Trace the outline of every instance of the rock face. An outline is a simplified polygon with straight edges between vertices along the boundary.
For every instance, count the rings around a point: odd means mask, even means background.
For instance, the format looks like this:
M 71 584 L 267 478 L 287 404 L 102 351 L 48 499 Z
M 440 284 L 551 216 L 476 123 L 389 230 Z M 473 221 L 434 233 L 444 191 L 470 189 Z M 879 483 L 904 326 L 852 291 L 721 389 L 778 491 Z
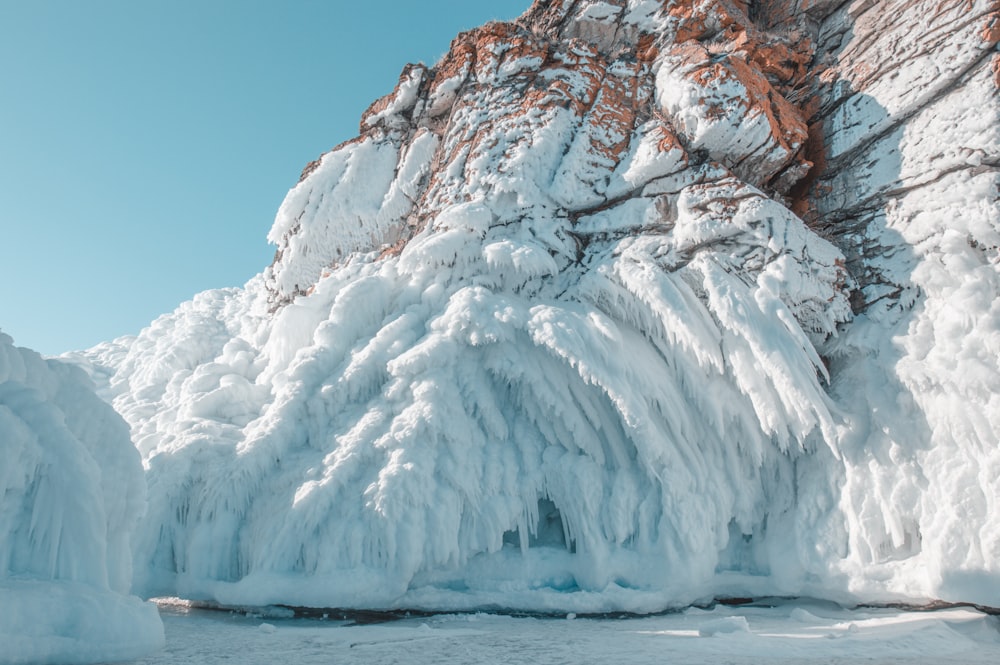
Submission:
M 798 594 L 873 600 L 946 598 L 990 604 L 1000 595 L 1000 298 L 998 182 L 997 5 L 989 2 L 539 0 L 515 23 L 496 23 L 459 35 L 441 63 L 405 67 L 396 89 L 363 114 L 359 135 L 309 165 L 280 208 L 269 239 L 279 247 L 273 264 L 243 288 L 203 293 L 138 336 L 90 352 L 91 362 L 112 372 L 110 388 L 148 465 L 152 513 L 137 549 L 137 581 L 143 590 L 231 602 L 366 607 L 472 607 L 490 604 L 533 609 L 657 609 L 715 595 Z
M 841 446 L 848 471 L 841 502 L 850 523 L 850 576 L 861 578 L 853 587 L 878 594 L 888 590 L 968 599 L 996 606 L 1000 521 L 996 508 L 1000 490 L 1000 308 L 1000 99 L 997 76 L 1000 5 L 996 2 L 889 2 L 849 2 L 824 19 L 815 33 L 820 63 L 828 68 L 820 74 L 813 132 L 823 138 L 825 163 L 802 188 L 809 204 L 804 218 L 845 252 L 848 270 L 857 283 L 851 299 L 856 316 L 831 355 L 835 397 L 852 415 L 852 436 Z M 912 565 L 924 574 L 911 582 L 904 571 Z

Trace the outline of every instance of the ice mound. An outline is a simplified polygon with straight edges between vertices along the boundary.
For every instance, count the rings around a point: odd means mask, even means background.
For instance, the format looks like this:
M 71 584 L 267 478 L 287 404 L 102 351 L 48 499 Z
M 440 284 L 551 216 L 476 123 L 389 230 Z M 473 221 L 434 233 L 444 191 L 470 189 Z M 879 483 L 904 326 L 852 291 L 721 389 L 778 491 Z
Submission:
M 98 396 L 84 373 L 78 368 L 14 346 L 10 337 L 0 333 L 0 442 L 4 460 L 0 474 L 0 663 L 78 663 L 133 659 L 163 645 L 163 629 L 155 607 L 129 595 L 132 573 L 131 538 L 145 506 L 145 486 L 139 456 L 129 439 L 128 425 Z

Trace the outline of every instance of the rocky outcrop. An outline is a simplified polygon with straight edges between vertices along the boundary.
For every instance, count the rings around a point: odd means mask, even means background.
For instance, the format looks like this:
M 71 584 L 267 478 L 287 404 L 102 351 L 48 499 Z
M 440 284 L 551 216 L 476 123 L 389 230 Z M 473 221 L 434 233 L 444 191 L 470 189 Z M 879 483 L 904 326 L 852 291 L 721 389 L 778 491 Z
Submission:
M 803 28 L 788 29 L 791 13 L 771 28 L 740 2 L 619 2 L 578 3 L 540 2 L 514 23 L 488 25 L 458 36 L 448 54 L 434 67 L 406 66 L 395 91 L 374 103 L 361 119 L 360 136 L 325 156 L 327 177 L 304 178 L 282 208 L 270 237 L 280 248 L 266 278 L 278 304 L 310 289 L 327 269 L 355 251 L 400 247 L 446 206 L 514 182 L 517 170 L 536 178 L 529 186 L 555 207 L 574 214 L 637 196 L 651 180 L 716 167 L 771 195 L 782 197 L 812 167 L 803 150 L 808 136 L 803 100 L 811 83 L 808 72 L 814 49 Z M 517 157 L 533 145 L 537 134 L 551 135 L 545 163 L 539 173 Z M 660 170 L 641 176 L 629 169 L 638 150 L 655 155 Z M 363 172 L 378 173 L 364 202 L 351 185 Z M 321 165 L 315 161 L 303 176 Z

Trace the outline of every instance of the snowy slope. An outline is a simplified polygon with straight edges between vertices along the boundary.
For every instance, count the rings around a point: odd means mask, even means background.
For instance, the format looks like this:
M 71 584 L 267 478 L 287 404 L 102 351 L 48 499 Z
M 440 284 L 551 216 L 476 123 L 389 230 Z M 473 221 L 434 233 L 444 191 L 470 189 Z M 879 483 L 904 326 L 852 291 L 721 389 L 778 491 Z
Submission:
M 811 594 L 838 599 L 950 599 L 1000 605 L 997 319 L 996 90 L 989 63 L 996 42 L 986 1 L 953 25 L 958 6 L 920 14 L 923 25 L 894 24 L 874 4 L 618 1 L 538 2 L 515 24 L 491 24 L 460 35 L 437 66 L 407 66 L 397 87 L 363 116 L 360 136 L 311 163 L 281 206 L 269 239 L 279 246 L 275 262 L 242 288 L 202 293 L 138 335 L 88 351 L 87 360 L 128 423 L 147 469 L 151 510 L 135 541 L 137 589 L 227 603 L 367 607 L 508 607 L 570 610 L 659 609 L 717 595 Z M 890 39 L 914 29 L 925 36 L 898 68 Z M 886 76 L 863 71 L 858 48 L 876 49 Z M 946 47 L 953 56 L 928 79 L 929 59 Z M 928 137 L 955 132 L 946 147 Z
M 37 353 L 14 347 L 11 338 L 0 333 L 0 441 L 4 462 L 0 474 L 0 663 L 87 662 L 136 658 L 163 644 L 163 629 L 155 607 L 128 595 L 132 573 L 130 540 L 144 507 L 145 490 L 139 458 L 129 439 L 127 424 L 105 403 L 98 398 L 81 370 L 56 360 L 43 360 Z

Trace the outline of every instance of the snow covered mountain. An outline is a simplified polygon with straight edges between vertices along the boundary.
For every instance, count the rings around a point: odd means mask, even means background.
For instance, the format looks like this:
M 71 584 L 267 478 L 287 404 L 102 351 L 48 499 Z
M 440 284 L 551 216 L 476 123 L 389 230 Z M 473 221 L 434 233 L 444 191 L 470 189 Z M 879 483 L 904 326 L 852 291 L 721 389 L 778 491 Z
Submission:
M 156 607 L 129 595 L 132 557 L 130 539 L 144 508 L 145 486 L 139 457 L 129 440 L 128 426 L 93 390 L 82 370 L 14 346 L 10 337 L 0 332 L 0 449 L 3 461 L 0 467 L 0 662 L 65 663 L 134 658 L 162 646 L 165 637 Z
M 406 66 L 396 87 L 363 115 L 359 135 L 308 166 L 281 206 L 269 238 L 278 248 L 274 263 L 243 287 L 200 294 L 138 335 L 92 349 L 84 359 L 132 430 L 149 482 L 149 511 L 134 540 L 138 591 L 246 604 L 365 607 L 505 607 L 570 610 L 654 610 L 721 595 L 808 594 L 843 600 L 959 600 L 1000 606 L 1000 207 L 998 203 L 1000 10 L 988 0 L 771 0 L 538 0 L 520 19 L 461 33 L 439 64 Z

